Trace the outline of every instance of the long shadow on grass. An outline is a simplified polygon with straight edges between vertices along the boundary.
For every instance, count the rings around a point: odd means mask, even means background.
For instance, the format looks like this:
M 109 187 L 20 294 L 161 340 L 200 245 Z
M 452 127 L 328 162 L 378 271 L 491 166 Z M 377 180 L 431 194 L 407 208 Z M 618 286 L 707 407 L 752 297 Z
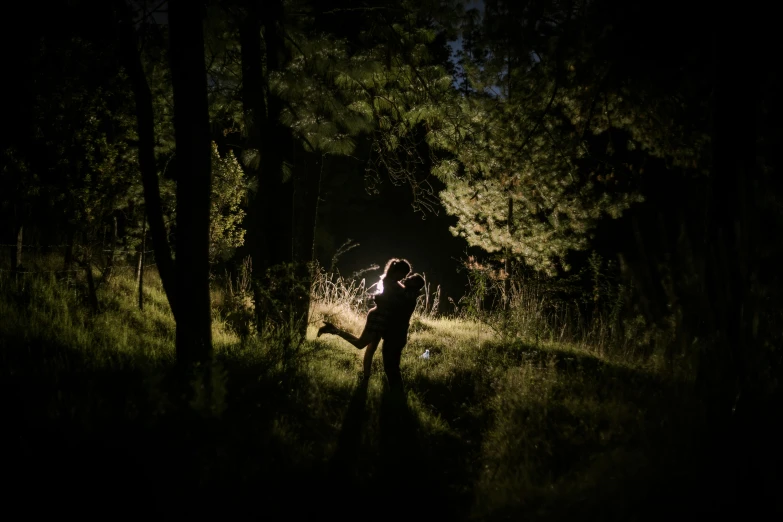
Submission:
M 368 383 L 363 379 L 355 389 L 344 417 L 335 452 L 329 464 L 328 476 L 332 485 L 354 482 L 354 474 L 360 450 L 362 427 L 366 419 L 366 404 L 368 388 Z
M 439 485 L 434 483 L 433 466 L 435 462 L 423 449 L 419 434 L 423 432 L 418 418 L 409 406 L 406 393 L 403 389 L 390 389 L 386 386 L 379 405 L 379 429 L 380 476 L 374 504 L 383 510 L 384 518 L 391 520 L 411 519 L 428 520 L 442 518 L 440 511 L 444 507 L 446 499 L 439 494 Z
M 366 457 L 378 460 L 377 474 L 373 477 L 361 476 L 357 471 L 360 466 L 359 458 L 362 451 L 362 434 L 371 416 L 367 410 L 367 383 L 362 383 L 355 389 L 344 418 L 336 449 L 329 466 L 330 497 L 328 504 L 332 512 L 339 515 L 341 519 L 366 519 L 369 512 L 374 520 L 412 520 L 429 519 L 436 515 L 443 501 L 432 494 L 435 489 L 430 482 L 430 461 L 423 453 L 418 437 L 420 429 L 418 420 L 408 405 L 404 391 L 385 388 L 378 406 L 379 431 L 376 440 L 368 442 L 377 455 L 364 453 Z M 346 505 L 346 489 L 350 499 Z

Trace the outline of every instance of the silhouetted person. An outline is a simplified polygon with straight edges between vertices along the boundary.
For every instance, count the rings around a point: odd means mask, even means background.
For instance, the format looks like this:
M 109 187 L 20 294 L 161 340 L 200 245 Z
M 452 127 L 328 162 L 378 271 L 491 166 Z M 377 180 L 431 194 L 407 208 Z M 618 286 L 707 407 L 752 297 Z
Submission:
M 395 302 L 400 300 L 405 289 L 399 282 L 411 272 L 410 264 L 404 259 L 391 258 L 387 263 L 384 272 L 381 277 L 382 291 L 374 295 L 373 299 L 376 306 L 368 312 L 365 325 L 361 335 L 357 337 L 337 327 L 331 323 L 327 322 L 319 329 L 317 336 L 328 333 L 340 336 L 358 349 L 368 347 L 364 360 L 365 379 L 369 379 L 372 357 L 386 327 L 387 318 Z
M 373 356 L 381 339 L 384 340 L 383 358 L 385 370 L 391 386 L 394 377 L 400 374 L 399 367 L 400 358 L 399 353 L 396 360 L 396 370 L 392 367 L 387 367 L 387 361 L 392 361 L 387 354 L 391 351 L 396 351 L 398 332 L 404 330 L 405 343 L 399 349 L 400 353 L 407 340 L 407 327 L 412 313 L 415 308 L 418 295 L 424 284 L 424 278 L 418 274 L 413 274 L 401 282 L 404 288 L 402 293 L 395 292 L 394 300 L 388 301 L 389 313 L 386 319 L 386 326 L 379 338 L 368 346 L 364 358 L 364 371 L 365 379 L 369 379 Z M 392 339 L 392 349 L 388 338 Z M 406 313 L 410 308 L 410 314 Z
M 410 271 L 410 265 L 406 260 L 392 259 L 387 263 L 385 272 L 381 279 L 386 282 L 382 292 L 374 296 L 376 306 L 368 314 L 364 330 L 359 338 L 327 322 L 319 329 L 318 336 L 328 333 L 340 336 L 358 349 L 367 348 L 364 358 L 364 380 L 369 379 L 373 356 L 382 338 L 384 342 L 384 367 L 391 386 L 401 384 L 399 365 L 401 352 L 407 341 L 408 323 L 415 307 L 418 294 L 425 284 L 422 276 L 415 274 L 401 281 Z

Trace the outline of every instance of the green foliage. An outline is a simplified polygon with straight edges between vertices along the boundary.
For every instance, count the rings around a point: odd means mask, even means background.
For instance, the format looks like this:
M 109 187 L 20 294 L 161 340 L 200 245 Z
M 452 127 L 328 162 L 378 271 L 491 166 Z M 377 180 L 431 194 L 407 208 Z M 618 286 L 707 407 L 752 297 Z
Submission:
M 581 132 L 577 117 L 565 118 L 563 107 L 571 102 L 566 88 L 555 84 L 543 66 L 536 66 L 530 73 L 529 86 L 524 86 L 525 98 L 467 98 L 456 100 L 457 118 L 438 120 L 438 127 L 428 139 L 430 145 L 450 153 L 433 167 L 433 173 L 447 184 L 440 196 L 446 210 L 459 219 L 451 232 L 487 252 L 503 252 L 549 274 L 570 269 L 563 261 L 569 250 L 584 250 L 589 244 L 589 232 L 603 216 L 616 218 L 633 203 L 642 199 L 633 189 L 616 191 L 611 188 L 617 176 L 630 177 L 632 172 L 596 171 L 585 168 L 584 159 L 592 154 L 586 144 L 565 145 Z
M 299 263 L 285 263 L 269 267 L 264 278 L 254 283 L 254 303 L 257 311 L 262 311 L 267 321 L 258 328 L 261 339 L 266 339 L 276 346 L 281 347 L 284 365 L 292 364 L 297 352 L 301 349 L 308 319 L 308 305 L 310 297 L 310 283 L 311 269 L 309 264 Z
M 225 278 L 225 288 L 217 305 L 220 310 L 220 314 L 225 320 L 227 327 L 237 335 L 242 342 L 246 341 L 252 332 L 256 331 L 254 298 L 252 290 L 252 258 L 246 256 L 234 281 L 227 272 Z M 215 300 L 214 295 L 212 301 L 214 306 Z
M 371 128 L 368 107 L 351 95 L 352 84 L 345 79 L 361 66 L 357 61 L 349 59 L 346 42 L 323 34 L 306 36 L 303 32 L 296 32 L 296 45 L 291 49 L 293 56 L 289 65 L 284 72 L 270 79 L 273 89 L 288 103 L 280 118 L 305 145 L 305 150 L 342 155 L 352 154 L 355 148 L 355 137 Z
M 226 124 L 226 132 L 241 130 L 244 120 L 242 109 L 241 88 L 241 49 L 237 27 L 225 9 L 217 2 L 210 2 L 206 13 L 204 30 L 206 63 L 208 79 L 209 112 L 211 121 Z
M 580 25 L 601 16 L 600 8 L 586 7 L 578 16 L 556 3 L 543 2 L 532 4 L 489 3 L 483 16 L 473 9 L 466 12 L 463 24 L 463 48 L 459 57 L 461 83 L 458 90 L 426 89 L 429 104 L 407 104 L 389 121 L 422 122 L 432 157 L 431 172 L 447 185 L 439 197 L 447 212 L 458 219 L 451 232 L 484 251 L 512 257 L 550 275 L 571 269 L 564 259 L 569 251 L 587 249 L 592 233 L 600 219 L 620 217 L 630 206 L 643 200 L 639 185 L 646 157 L 664 157 L 670 166 L 704 171 L 708 140 L 704 131 L 677 117 L 683 110 L 674 99 L 638 84 L 633 91 L 615 75 L 618 65 L 599 53 L 607 33 L 583 31 Z M 400 149 L 412 155 L 401 139 L 412 131 L 404 124 L 383 141 L 387 150 Z
M 88 247 L 84 252 L 92 252 L 99 245 L 109 249 L 114 218 L 119 219 L 121 249 L 134 251 L 140 243 L 144 217 L 144 200 L 138 164 L 135 107 L 127 76 L 117 63 L 114 43 L 103 44 L 77 35 L 55 40 L 47 36 L 40 39 L 31 52 L 38 76 L 31 89 L 30 118 L 20 128 L 19 143 L 8 150 L 12 160 L 4 163 L 0 204 L 7 213 L 10 206 L 17 206 L 15 213 L 28 230 L 44 234 L 50 244 L 65 243 L 67 239 Z M 154 41 L 148 41 L 143 56 L 150 82 L 155 109 L 157 142 L 156 151 L 160 162 L 161 188 L 165 216 L 171 221 L 174 209 L 174 182 L 166 177 L 166 167 L 173 151 L 173 139 L 171 131 L 170 91 L 164 59 Z
M 270 96 L 277 96 L 283 103 L 280 120 L 301 142 L 306 151 L 344 155 L 354 152 L 356 135 L 371 129 L 367 109 L 357 102 L 341 80 L 346 72 L 355 69 L 359 65 L 349 57 L 346 41 L 321 31 L 313 31 L 311 17 L 307 15 L 310 5 L 292 5 L 288 9 L 302 9 L 298 16 L 283 16 L 287 60 L 282 71 L 264 71 L 269 88 L 265 95 L 265 103 L 269 103 Z M 208 74 L 210 79 L 210 115 L 213 120 L 224 125 L 224 134 L 237 133 L 246 135 L 253 114 L 244 114 L 241 96 L 241 49 L 236 21 L 245 15 L 229 3 L 221 7 L 217 4 L 212 5 L 206 30 Z M 257 152 L 248 149 L 245 164 L 253 166 L 252 160 L 257 161 Z
M 209 253 L 210 261 L 214 263 L 219 260 L 225 260 L 232 256 L 235 249 L 243 245 L 245 232 L 242 225 L 245 214 L 243 209 L 249 187 L 249 182 L 235 156 L 231 152 L 221 159 L 216 145 L 213 141 L 212 146 L 212 173 L 210 223 L 210 244 Z
M 53 46 L 43 45 L 39 53 L 42 61 L 40 89 L 36 94 L 34 111 L 35 139 L 27 159 L 40 178 L 44 197 L 71 225 L 79 228 L 87 237 L 94 236 L 107 217 L 116 210 L 127 210 L 129 205 L 139 204 L 141 200 L 128 198 L 131 187 L 137 183 L 137 160 L 131 145 L 135 137 L 135 123 L 131 109 L 131 97 L 122 73 L 116 70 L 107 74 L 108 78 L 87 70 L 88 62 L 108 68 L 106 51 L 85 40 L 73 38 L 64 45 Z

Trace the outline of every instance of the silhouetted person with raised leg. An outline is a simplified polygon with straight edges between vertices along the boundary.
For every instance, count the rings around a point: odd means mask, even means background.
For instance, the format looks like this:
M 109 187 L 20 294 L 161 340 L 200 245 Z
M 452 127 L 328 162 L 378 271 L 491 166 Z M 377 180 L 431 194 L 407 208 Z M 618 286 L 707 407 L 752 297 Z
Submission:
M 364 381 L 368 380 L 370 376 L 372 358 L 380 341 L 383 340 L 383 362 L 390 388 L 395 393 L 402 391 L 402 381 L 400 369 L 401 354 L 406 344 L 410 319 L 415 308 L 418 296 L 425 283 L 424 278 L 418 274 L 414 274 L 392 285 L 385 287 L 383 293 L 384 297 L 377 301 L 378 306 L 370 311 L 363 333 L 359 338 L 343 330 L 330 323 L 326 323 L 319 331 L 319 336 L 325 333 L 337 335 L 349 342 L 358 349 L 367 348 L 364 358 Z M 394 263 L 401 260 L 390 260 L 383 280 L 394 280 L 405 269 L 410 266 L 406 261 L 404 267 Z M 387 288 L 394 289 L 387 293 Z
M 318 336 L 328 333 L 339 336 L 350 343 L 358 349 L 367 348 L 364 359 L 364 378 L 369 380 L 372 358 L 385 331 L 389 316 L 395 314 L 395 309 L 402 305 L 406 297 L 406 288 L 399 282 L 409 274 L 411 269 L 410 265 L 406 260 L 394 258 L 387 262 L 384 273 L 381 277 L 382 283 L 382 291 L 373 296 L 376 306 L 369 311 L 362 334 L 358 337 L 337 327 L 327 321 L 319 330 Z

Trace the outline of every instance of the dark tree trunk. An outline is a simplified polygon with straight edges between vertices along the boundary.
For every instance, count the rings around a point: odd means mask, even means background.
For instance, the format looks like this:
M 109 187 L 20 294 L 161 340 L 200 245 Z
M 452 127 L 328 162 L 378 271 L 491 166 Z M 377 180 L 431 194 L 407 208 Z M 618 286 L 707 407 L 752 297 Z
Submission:
M 212 358 L 210 297 L 209 290 L 209 223 L 211 174 L 210 131 L 208 113 L 207 86 L 204 50 L 202 11 L 195 4 L 182 0 L 170 0 L 169 13 L 172 79 L 174 100 L 174 121 L 177 162 L 177 195 L 176 288 L 179 312 L 177 319 L 176 346 L 178 364 L 188 367 L 194 363 L 207 364 Z
M 279 121 L 283 106 L 282 100 L 270 89 L 268 74 L 265 80 L 265 89 L 267 96 L 267 117 L 264 123 L 261 156 L 261 173 L 259 192 L 262 196 L 265 213 L 265 239 L 268 255 L 268 267 L 293 261 L 293 180 L 283 180 L 284 153 L 291 150 L 292 142 L 289 129 L 285 128 Z M 285 64 L 285 46 L 277 24 L 282 18 L 283 7 L 281 0 L 275 0 L 265 4 L 263 23 L 264 44 L 266 51 L 267 72 L 282 70 Z
M 266 104 L 264 96 L 264 78 L 262 69 L 261 36 L 261 21 L 256 2 L 249 0 L 247 16 L 239 24 L 241 51 L 243 112 L 247 134 L 246 151 L 254 151 L 259 159 L 263 146 L 261 131 L 265 124 L 266 117 Z M 257 327 L 261 330 L 266 321 L 266 314 L 262 312 L 265 300 L 259 285 L 269 264 L 268 253 L 264 239 L 265 221 L 263 195 L 260 190 L 256 194 L 255 199 L 249 207 L 247 220 L 248 226 L 247 241 L 255 269 L 253 287 Z M 257 161 L 247 166 L 261 185 L 261 170 Z
M 257 326 L 262 331 L 270 317 L 271 310 L 280 308 L 271 304 L 262 289 L 270 286 L 266 276 L 271 267 L 294 261 L 293 228 L 293 181 L 283 181 L 284 152 L 290 150 L 292 145 L 290 131 L 278 123 L 283 104 L 278 96 L 271 91 L 268 80 L 262 69 L 262 64 L 265 60 L 267 73 L 281 70 L 285 62 L 283 41 L 278 29 L 278 22 L 282 16 L 282 3 L 278 0 L 264 4 L 262 13 L 257 2 L 250 0 L 244 4 L 247 9 L 247 17 L 240 24 L 241 55 L 243 75 L 243 107 L 248 133 L 247 148 L 258 151 L 259 162 L 250 166 L 257 176 L 258 190 L 256 198 L 249 211 L 248 241 L 253 261 L 255 282 L 254 286 Z M 290 301 L 289 288 L 284 284 L 278 286 L 280 293 L 270 297 L 277 300 Z M 262 28 L 264 56 L 262 56 Z
M 299 267 L 304 286 L 309 291 L 294 302 L 293 312 L 297 318 L 298 335 L 305 335 L 310 304 L 310 296 L 309 289 L 312 282 L 312 263 L 315 259 L 315 233 L 324 157 L 321 153 L 304 153 L 304 158 L 301 175 L 295 178 L 294 204 L 293 260 Z
M 273 296 L 275 308 L 284 310 L 283 316 L 276 319 L 286 325 L 293 325 L 300 336 L 306 332 L 306 323 L 309 304 L 309 269 L 303 262 L 295 257 L 295 188 L 298 178 L 303 175 L 302 170 L 292 167 L 293 172 L 286 179 L 283 174 L 286 153 L 292 153 L 294 144 L 290 129 L 280 123 L 283 103 L 279 96 L 272 91 L 267 74 L 266 81 L 267 105 L 268 115 L 265 124 L 261 162 L 261 178 L 258 189 L 262 197 L 265 229 L 264 234 L 268 257 L 268 266 L 273 267 L 287 264 L 293 270 L 286 273 L 287 279 L 286 284 L 278 285 L 278 290 Z M 274 0 L 264 5 L 263 31 L 267 71 L 283 71 L 287 61 L 286 50 L 279 24 L 283 17 L 283 4 L 281 0 Z M 307 288 L 306 296 L 301 290 L 302 285 Z
M 261 25 L 260 16 L 254 2 L 251 2 L 247 16 L 239 25 L 241 49 L 243 110 L 247 134 L 246 147 L 260 152 L 262 146 L 261 129 L 266 119 L 266 105 L 264 97 L 264 79 L 261 67 L 262 62 L 261 43 Z M 259 168 L 252 168 L 257 174 Z
M 139 143 L 139 164 L 141 172 L 145 204 L 156 263 L 162 283 L 174 316 L 178 319 L 178 312 L 176 304 L 174 263 L 172 257 L 164 221 L 155 156 L 154 116 L 151 92 L 141 62 L 138 49 L 138 39 L 132 25 L 132 15 L 123 0 L 116 0 L 120 18 L 119 31 L 120 47 L 122 55 L 122 61 L 130 79 L 134 93 L 136 108 Z

